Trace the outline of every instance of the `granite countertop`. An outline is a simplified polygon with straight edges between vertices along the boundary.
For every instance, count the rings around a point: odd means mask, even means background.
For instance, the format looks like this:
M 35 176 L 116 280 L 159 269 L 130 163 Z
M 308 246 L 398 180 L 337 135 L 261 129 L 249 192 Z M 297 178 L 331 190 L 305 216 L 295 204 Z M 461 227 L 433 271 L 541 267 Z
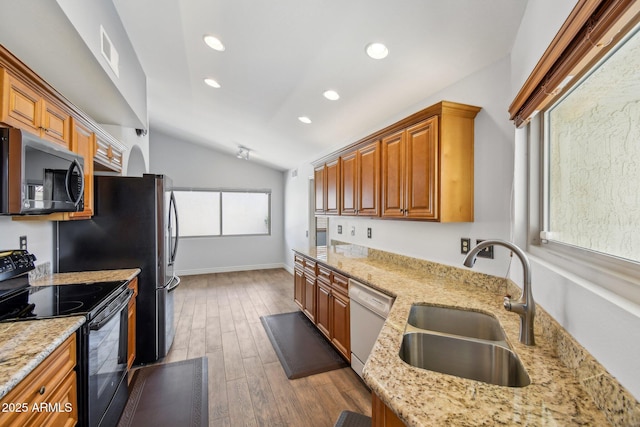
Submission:
M 585 358 L 581 355 L 563 355 L 574 350 L 572 346 L 563 346 L 569 340 L 571 345 L 576 344 L 571 338 L 553 341 L 548 331 L 559 326 L 538 306 L 535 328 L 536 346 L 528 347 L 518 341 L 519 327 L 519 315 L 503 310 L 502 301 L 508 281 L 468 270 L 455 268 L 355 246 L 345 245 L 294 251 L 327 265 L 340 272 L 397 298 L 392 308 L 364 369 L 364 381 L 399 418 L 409 426 L 538 425 L 606 425 L 610 424 L 633 425 L 638 422 L 638 402 L 623 393 L 625 402 L 617 402 L 618 395 L 610 390 L 605 398 L 612 400 L 615 408 L 607 413 L 597 407 L 591 394 L 585 390 L 585 384 L 594 383 L 604 389 L 610 384 L 602 379 L 607 373 L 597 362 L 590 366 L 591 371 L 581 377 L 566 366 L 567 357 Z M 496 317 L 505 331 L 509 345 L 517 354 L 531 379 L 531 384 L 525 387 L 503 387 L 413 367 L 400 359 L 399 350 L 412 303 L 423 303 L 464 308 L 488 313 Z M 635 411 L 630 411 L 624 405 L 630 405 Z M 576 366 L 583 361 L 575 360 Z M 602 371 L 595 370 L 599 365 Z
M 76 284 L 102 282 L 125 280 L 129 281 L 136 277 L 142 271 L 138 268 L 130 269 L 103 270 L 95 271 L 86 271 L 48 274 L 43 277 L 32 280 L 30 280 L 30 285 L 35 286 L 57 285 L 64 284 Z
M 48 356 L 82 325 L 86 321 L 84 316 L 73 316 L 60 318 L 0 323 L 0 398 L 2 398 L 31 372 Z

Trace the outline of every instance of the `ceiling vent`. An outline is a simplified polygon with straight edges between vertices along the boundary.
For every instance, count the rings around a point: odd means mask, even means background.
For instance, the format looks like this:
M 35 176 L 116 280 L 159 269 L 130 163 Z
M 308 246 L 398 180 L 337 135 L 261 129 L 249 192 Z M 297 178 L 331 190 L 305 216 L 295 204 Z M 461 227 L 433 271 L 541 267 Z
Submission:
M 119 79 L 119 55 L 118 53 L 102 25 L 100 25 L 101 45 L 101 50 L 102 54 L 105 58 L 110 67 Z

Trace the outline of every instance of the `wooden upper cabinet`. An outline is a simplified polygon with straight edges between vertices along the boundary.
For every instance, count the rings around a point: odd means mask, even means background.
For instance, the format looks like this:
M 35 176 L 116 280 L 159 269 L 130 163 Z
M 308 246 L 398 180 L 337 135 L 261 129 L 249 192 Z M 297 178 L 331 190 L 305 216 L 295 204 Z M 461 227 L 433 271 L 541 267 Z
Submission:
M 6 70 L 0 70 L 2 77 L 2 112 L 0 121 L 8 125 L 23 129 L 42 138 L 69 148 L 70 138 L 70 114 L 51 100 L 44 97 L 22 81 L 12 75 Z
M 438 192 L 437 188 L 438 148 L 438 117 L 436 116 L 382 139 L 383 173 L 383 217 L 401 217 L 438 220 Z
M 324 165 L 315 168 L 314 173 L 315 200 L 315 212 L 319 214 L 324 214 L 325 210 L 325 166 Z
M 315 213 L 320 214 L 335 215 L 340 213 L 340 160 L 339 158 L 320 166 L 316 167 L 314 171 L 315 199 Z
M 404 205 L 405 193 L 404 189 L 405 177 L 405 131 L 400 131 L 382 139 L 381 145 L 382 147 L 382 217 L 404 217 Z
M 438 130 L 438 117 L 436 116 L 409 128 L 406 132 L 406 192 L 405 213 L 407 217 L 412 218 L 438 219 Z
M 358 150 L 358 215 L 371 216 L 379 216 L 380 196 L 380 142 L 376 141 Z
M 93 215 L 93 160 L 95 140 L 95 134 L 86 127 L 73 119 L 72 124 L 73 129 L 71 143 L 71 150 L 76 153 L 82 156 L 84 160 L 83 170 L 84 174 L 84 210 L 80 212 L 74 212 L 69 214 L 69 218 L 76 219 L 84 219 Z
M 340 215 L 354 215 L 449 222 L 472 222 L 474 218 L 474 120 L 481 108 L 463 104 L 443 101 L 414 114 L 351 145 L 333 156 L 339 156 L 340 183 L 339 194 Z M 320 194 L 316 183 L 316 200 L 323 203 L 323 212 L 327 211 L 325 187 Z M 320 175 L 326 187 L 327 178 L 326 165 L 316 169 L 316 179 Z
M 356 215 L 357 211 L 357 152 L 347 154 L 342 157 L 341 177 L 340 181 L 341 195 L 341 215 Z
M 339 214 L 340 192 L 340 159 L 337 159 L 325 165 L 325 186 L 324 190 L 326 194 L 325 197 L 325 214 Z
M 380 146 L 378 140 L 342 157 L 342 170 L 341 180 L 342 206 L 341 215 L 379 216 L 379 211 L 380 199 L 379 195 L 380 181 Z
M 108 139 L 107 136 L 96 133 L 95 147 L 95 151 L 93 159 L 95 164 L 95 170 L 110 171 L 120 173 L 122 172 L 123 164 L 123 156 L 124 148 L 120 143 Z

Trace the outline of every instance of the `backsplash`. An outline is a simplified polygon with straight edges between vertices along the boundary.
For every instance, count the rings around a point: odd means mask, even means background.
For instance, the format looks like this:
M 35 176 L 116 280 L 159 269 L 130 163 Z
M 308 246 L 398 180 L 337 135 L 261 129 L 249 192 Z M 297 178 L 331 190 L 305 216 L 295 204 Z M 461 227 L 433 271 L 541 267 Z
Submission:
M 29 272 L 28 275 L 29 281 L 31 282 L 51 274 L 51 262 L 47 262 L 35 266 L 35 269 Z

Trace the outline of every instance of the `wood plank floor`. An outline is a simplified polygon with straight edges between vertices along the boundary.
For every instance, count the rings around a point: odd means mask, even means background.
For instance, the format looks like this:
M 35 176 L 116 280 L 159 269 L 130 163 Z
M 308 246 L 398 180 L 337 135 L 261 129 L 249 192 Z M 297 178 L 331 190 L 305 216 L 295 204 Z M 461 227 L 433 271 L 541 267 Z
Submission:
M 333 426 L 342 410 L 350 410 L 371 416 L 371 393 L 350 368 L 346 368 L 295 380 L 287 379 L 261 323 L 259 316 L 294 311 L 299 307 L 293 302 L 293 277 L 284 268 L 243 272 L 223 273 L 182 277 L 182 282 L 176 291 L 175 304 L 177 326 L 176 335 L 171 350 L 163 362 L 169 362 L 204 356 L 208 357 L 209 426 L 277 426 L 314 427 Z

